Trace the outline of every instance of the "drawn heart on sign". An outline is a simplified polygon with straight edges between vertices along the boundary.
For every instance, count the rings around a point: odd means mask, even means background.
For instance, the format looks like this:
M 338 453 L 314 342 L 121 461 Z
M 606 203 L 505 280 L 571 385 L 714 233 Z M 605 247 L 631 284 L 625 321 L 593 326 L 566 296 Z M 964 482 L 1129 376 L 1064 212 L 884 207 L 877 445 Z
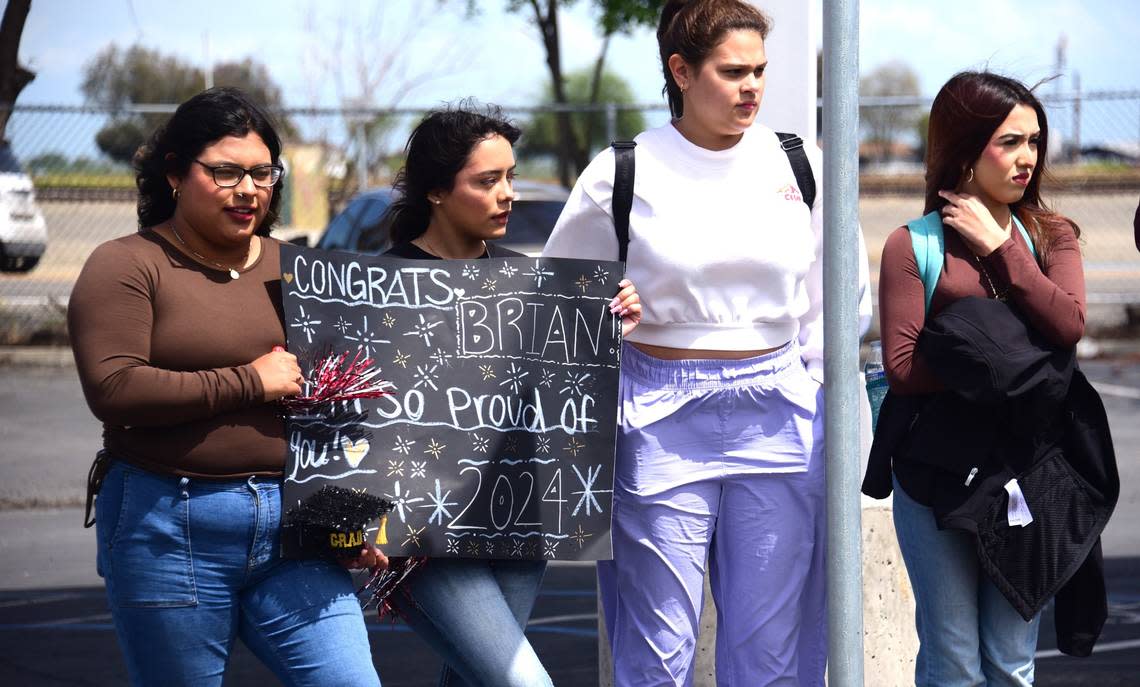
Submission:
M 356 469 L 361 463 L 365 455 L 369 452 L 370 446 L 367 438 L 362 438 L 354 442 L 346 438 L 342 442 L 345 460 L 352 469 Z
M 291 273 L 285 273 L 282 275 L 286 283 L 291 283 L 293 279 L 293 274 Z
M 462 298 L 465 294 L 465 289 L 461 288 L 456 288 L 458 289 L 453 289 L 453 293 L 456 295 L 457 299 Z

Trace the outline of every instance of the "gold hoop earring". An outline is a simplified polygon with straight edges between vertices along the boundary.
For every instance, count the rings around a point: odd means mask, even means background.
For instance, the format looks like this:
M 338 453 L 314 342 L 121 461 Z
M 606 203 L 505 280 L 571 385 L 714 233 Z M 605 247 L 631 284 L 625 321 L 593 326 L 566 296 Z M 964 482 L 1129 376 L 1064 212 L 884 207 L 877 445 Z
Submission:
M 180 191 L 178 187 L 174 187 L 173 189 L 172 187 L 172 196 L 175 202 L 179 201 L 180 195 Z
M 971 183 L 974 179 L 974 170 L 972 167 L 968 169 L 968 174 L 965 180 L 966 183 Z

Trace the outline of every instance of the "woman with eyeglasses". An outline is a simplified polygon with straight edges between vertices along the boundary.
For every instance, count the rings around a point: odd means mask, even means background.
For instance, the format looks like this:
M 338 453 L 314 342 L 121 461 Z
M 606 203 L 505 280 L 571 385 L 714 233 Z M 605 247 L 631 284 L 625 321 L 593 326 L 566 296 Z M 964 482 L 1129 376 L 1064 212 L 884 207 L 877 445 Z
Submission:
M 281 482 L 287 448 L 284 421 L 275 401 L 300 392 L 302 375 L 295 356 L 277 349 L 286 342 L 280 288 L 279 242 L 268 236 L 280 203 L 280 142 L 267 115 L 240 90 L 214 87 L 184 102 L 135 157 L 139 232 L 100 245 L 89 258 L 72 292 L 67 319 L 77 367 L 89 406 L 104 425 L 104 448 L 92 469 L 89 492 L 95 492 L 99 572 L 105 579 L 109 605 L 133 685 L 219 685 L 237 636 L 287 685 L 378 685 L 362 615 L 348 571 L 330 561 L 280 559 Z M 383 556 L 370 547 L 349 565 L 385 565 Z

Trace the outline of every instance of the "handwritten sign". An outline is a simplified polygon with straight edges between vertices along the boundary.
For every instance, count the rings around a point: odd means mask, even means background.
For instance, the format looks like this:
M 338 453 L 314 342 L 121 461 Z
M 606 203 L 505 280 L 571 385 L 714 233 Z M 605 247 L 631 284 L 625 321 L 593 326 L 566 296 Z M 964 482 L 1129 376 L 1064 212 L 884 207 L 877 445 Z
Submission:
M 439 557 L 592 560 L 609 558 L 620 322 L 608 309 L 622 276 L 620 263 L 560 259 L 504 258 L 474 260 L 418 261 L 282 247 L 284 309 L 290 347 L 306 370 L 327 354 L 361 351 L 375 360 L 397 391 L 384 398 L 341 405 L 319 416 L 290 418 L 284 498 L 287 507 L 326 484 L 365 489 L 396 504 L 382 530 L 371 533 L 388 555 L 427 555 Z

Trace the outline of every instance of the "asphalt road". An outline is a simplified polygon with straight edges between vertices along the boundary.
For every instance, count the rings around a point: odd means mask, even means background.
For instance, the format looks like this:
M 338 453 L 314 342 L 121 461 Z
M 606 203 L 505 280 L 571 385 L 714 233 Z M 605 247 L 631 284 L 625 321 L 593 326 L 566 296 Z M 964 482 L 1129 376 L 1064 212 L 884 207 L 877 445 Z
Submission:
M 65 367 L 22 367 L 0 367 L 0 544 L 0 683 L 18 685 L 91 685 L 124 684 L 125 676 L 99 579 L 94 572 L 94 531 L 81 529 L 83 481 L 101 430 L 84 405 L 73 368 Z M 1095 655 L 1081 660 L 1055 655 L 1051 616 L 1043 622 L 1037 673 L 1039 686 L 1131 687 L 1140 685 L 1140 421 L 1140 355 L 1109 361 L 1086 361 L 1082 367 L 1102 392 L 1112 427 L 1123 487 L 1119 506 L 1103 537 L 1109 582 L 1110 617 Z M 593 569 L 590 565 L 555 563 L 549 570 L 527 634 L 559 686 L 584 687 L 597 685 L 597 623 Z M 369 624 L 373 653 L 385 686 L 433 685 L 439 661 L 403 624 L 372 619 Z M 272 684 L 272 678 L 247 651 L 239 647 L 226 676 L 229 684 Z

